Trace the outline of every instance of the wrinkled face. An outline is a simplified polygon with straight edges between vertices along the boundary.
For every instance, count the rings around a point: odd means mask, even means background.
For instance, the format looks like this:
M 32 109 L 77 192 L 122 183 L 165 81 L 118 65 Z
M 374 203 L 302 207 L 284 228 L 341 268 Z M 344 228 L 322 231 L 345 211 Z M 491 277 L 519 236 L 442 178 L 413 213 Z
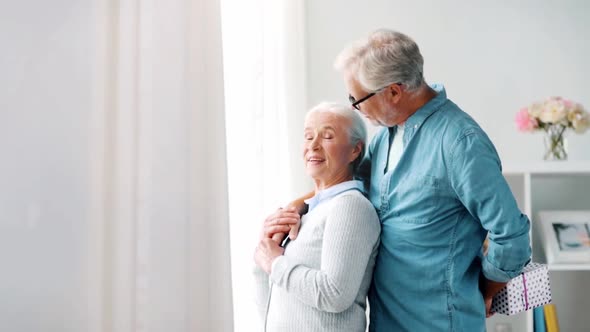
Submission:
M 348 132 L 350 125 L 350 120 L 342 116 L 327 112 L 315 112 L 309 114 L 306 119 L 304 129 L 304 134 L 303 155 L 307 173 L 316 181 L 316 186 L 323 187 L 327 187 L 351 179 L 352 175 L 352 171 L 350 165 L 360 153 L 360 144 L 356 146 L 351 145 Z
M 359 110 L 373 125 L 380 126 L 392 126 L 398 124 L 399 122 L 396 118 L 396 113 L 386 97 L 388 90 L 384 89 L 365 101 L 359 104 L 360 110 Z M 345 84 L 349 92 L 349 94 L 357 100 L 360 100 L 371 92 L 365 91 L 351 74 L 345 74 L 344 78 Z

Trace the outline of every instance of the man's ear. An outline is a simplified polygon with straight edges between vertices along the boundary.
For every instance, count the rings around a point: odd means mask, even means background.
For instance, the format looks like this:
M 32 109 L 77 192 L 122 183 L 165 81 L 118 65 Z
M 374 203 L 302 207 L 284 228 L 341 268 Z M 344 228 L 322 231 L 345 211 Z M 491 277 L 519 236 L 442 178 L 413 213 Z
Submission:
M 386 88 L 387 90 L 387 97 L 392 101 L 395 103 L 398 103 L 402 96 L 403 92 L 403 87 L 397 83 L 393 83 Z

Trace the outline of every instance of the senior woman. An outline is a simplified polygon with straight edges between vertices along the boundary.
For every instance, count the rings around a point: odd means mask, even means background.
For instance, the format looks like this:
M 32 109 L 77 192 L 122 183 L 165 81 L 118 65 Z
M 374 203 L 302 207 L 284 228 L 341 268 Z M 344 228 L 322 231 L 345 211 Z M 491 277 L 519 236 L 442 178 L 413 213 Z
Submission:
M 370 284 L 379 241 L 380 223 L 373 206 L 365 196 L 362 182 L 353 180 L 354 173 L 365 152 L 366 128 L 362 119 L 348 107 L 324 102 L 310 110 L 306 116 L 304 130 L 303 159 L 307 173 L 312 178 L 315 185 L 315 196 L 305 201 L 309 206 L 308 212 L 301 219 L 301 227 L 297 238 L 289 243 L 284 249 L 264 231 L 254 256 L 257 267 L 255 271 L 257 291 L 257 302 L 266 331 L 366 331 L 366 297 Z M 289 217 L 284 211 L 267 218 L 264 227 L 273 227 L 275 216 Z

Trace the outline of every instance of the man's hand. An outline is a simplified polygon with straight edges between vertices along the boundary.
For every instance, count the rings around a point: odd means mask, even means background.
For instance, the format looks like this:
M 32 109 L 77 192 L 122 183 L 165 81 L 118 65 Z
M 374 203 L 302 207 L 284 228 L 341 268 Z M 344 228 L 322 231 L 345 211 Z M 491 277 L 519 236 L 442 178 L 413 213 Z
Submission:
M 289 236 L 292 240 L 297 237 L 300 223 L 300 216 L 294 207 L 289 207 L 284 209 L 280 208 L 265 219 L 260 237 L 260 240 L 267 239 L 271 239 L 279 245 L 285 237 L 288 232 Z
M 484 301 L 486 309 L 486 318 L 490 317 L 494 314 L 491 310 L 492 301 L 494 296 L 502 289 L 506 286 L 507 282 L 498 282 L 490 280 L 482 276 L 483 280 L 483 287 L 482 292 L 484 297 Z
M 256 248 L 254 255 L 254 259 L 256 264 L 261 268 L 268 274 L 270 274 L 272 264 L 276 257 L 280 256 L 284 253 L 284 249 L 280 247 L 278 243 L 269 238 L 261 240 Z

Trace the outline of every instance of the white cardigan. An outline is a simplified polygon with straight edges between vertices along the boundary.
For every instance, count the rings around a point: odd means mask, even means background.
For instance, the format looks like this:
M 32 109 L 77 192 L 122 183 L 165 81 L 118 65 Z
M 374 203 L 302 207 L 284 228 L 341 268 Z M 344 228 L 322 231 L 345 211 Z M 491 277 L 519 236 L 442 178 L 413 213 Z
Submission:
M 373 205 L 358 190 L 350 190 L 338 194 L 331 199 L 323 201 L 302 218 L 300 231 L 298 237 L 287 245 L 284 255 L 279 257 L 273 262 L 270 277 L 260 268 L 255 269 L 257 305 L 268 332 L 285 331 L 366 331 L 366 299 L 370 284 L 379 242 L 380 223 Z

